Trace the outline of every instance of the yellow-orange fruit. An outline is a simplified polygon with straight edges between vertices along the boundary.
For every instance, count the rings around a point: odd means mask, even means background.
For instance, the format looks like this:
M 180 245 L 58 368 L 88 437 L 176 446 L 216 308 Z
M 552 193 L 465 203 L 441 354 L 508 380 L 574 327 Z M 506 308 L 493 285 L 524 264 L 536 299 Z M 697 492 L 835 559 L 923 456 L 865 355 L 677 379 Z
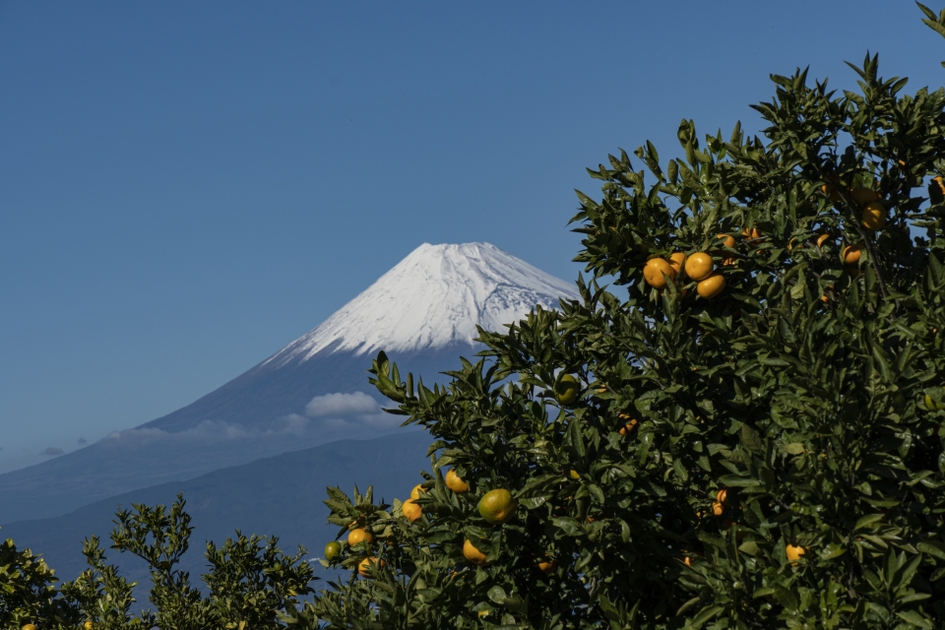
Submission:
M 428 491 L 422 487 L 422 484 L 417 484 L 412 490 L 410 494 L 410 499 L 415 500 L 419 498 L 421 492 L 425 493 Z
M 702 298 L 710 299 L 718 295 L 724 290 L 726 283 L 724 276 L 720 274 L 714 274 L 698 283 L 697 288 L 697 292 Z
M 718 491 L 716 495 L 716 501 L 723 504 L 727 504 L 727 489 L 722 488 Z
M 717 502 L 713 502 L 712 511 L 715 516 L 721 516 L 724 512 L 724 507 L 722 503 L 715 501 Z
M 742 236 L 755 240 L 753 239 L 760 239 L 761 235 L 760 231 L 755 227 L 749 228 L 743 229 Z
M 863 205 L 881 199 L 881 195 L 877 192 L 869 188 L 863 187 L 856 187 L 851 190 L 850 193 L 851 198 L 858 204 Z
M 420 518 L 422 514 L 421 506 L 416 503 L 414 499 L 409 499 L 402 504 L 402 512 L 405 518 L 407 518 L 411 523 L 414 522 Z
M 823 243 L 830 238 L 829 234 L 824 233 L 819 236 L 816 242 L 816 243 L 818 247 L 822 247 Z
M 629 434 L 638 424 L 637 419 L 631 419 L 623 425 L 618 431 L 621 436 L 625 436 Z
M 463 555 L 468 561 L 478 565 L 482 565 L 486 563 L 487 555 L 476 548 L 470 540 L 466 539 L 463 548 Z
M 540 570 L 546 574 L 550 574 L 555 570 L 557 566 L 555 560 L 550 559 L 539 562 L 536 566 Z
M 801 556 L 805 554 L 806 550 L 802 547 L 789 544 L 785 548 L 786 555 L 788 560 L 791 561 L 792 565 L 796 565 Z
M 821 191 L 830 198 L 830 200 L 838 203 L 842 201 L 842 196 L 840 192 L 838 187 L 833 183 L 827 183 L 821 185 Z
M 863 207 L 861 216 L 863 226 L 871 230 L 879 230 L 885 226 L 887 219 L 887 212 L 884 205 L 878 201 L 871 201 Z
M 930 201 L 933 205 L 938 205 L 945 202 L 945 183 L 943 180 L 942 176 L 936 176 L 931 181 L 928 186 Z
M 685 270 L 688 277 L 694 281 L 698 282 L 703 280 L 711 275 L 714 268 L 714 264 L 710 255 L 704 252 L 697 252 L 688 257 L 685 263 Z
M 723 241 L 722 245 L 729 248 L 734 248 L 736 244 L 735 238 L 729 235 L 725 234 L 718 234 L 717 237 L 718 239 L 722 239 Z
M 655 258 L 649 260 L 644 268 L 644 279 L 650 285 L 658 289 L 664 289 L 668 282 L 674 281 L 676 273 L 670 263 L 663 259 Z
M 347 545 L 352 546 L 362 542 L 372 543 L 374 539 L 372 534 L 363 528 L 357 528 L 350 531 L 347 538 Z
M 670 257 L 669 263 L 675 272 L 677 276 L 681 272 L 686 259 L 685 253 L 681 252 L 674 252 Z
M 469 487 L 468 484 L 459 477 L 455 470 L 451 469 L 445 476 L 445 485 L 451 490 L 456 493 L 462 493 L 467 492 Z
M 863 246 L 862 242 L 845 247 L 842 252 L 842 258 L 845 265 L 854 265 L 859 263 Z
M 378 563 L 378 559 L 375 557 L 368 557 L 361 561 L 358 566 L 358 572 L 360 576 L 367 578 L 371 577 L 369 573 L 371 566 Z M 379 560 L 379 566 L 383 567 L 387 565 L 384 560 Z

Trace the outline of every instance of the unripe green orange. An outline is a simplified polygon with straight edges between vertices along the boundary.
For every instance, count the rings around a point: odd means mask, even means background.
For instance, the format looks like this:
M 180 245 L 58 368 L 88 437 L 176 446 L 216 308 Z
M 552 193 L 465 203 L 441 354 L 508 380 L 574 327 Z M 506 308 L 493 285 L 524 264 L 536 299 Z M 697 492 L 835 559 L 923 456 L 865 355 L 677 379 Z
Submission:
M 558 378 L 554 386 L 554 392 L 557 403 L 567 406 L 573 405 L 577 400 L 580 394 L 580 382 L 575 376 L 568 374 L 564 374 Z
M 503 523 L 510 519 L 515 511 L 517 504 L 509 491 L 501 488 L 492 490 L 485 494 L 481 499 L 478 505 L 478 509 L 481 516 L 490 523 L 495 524 Z
M 336 541 L 332 541 L 327 544 L 324 549 L 324 556 L 326 560 L 330 561 L 336 557 L 340 554 L 342 549 L 341 544 Z

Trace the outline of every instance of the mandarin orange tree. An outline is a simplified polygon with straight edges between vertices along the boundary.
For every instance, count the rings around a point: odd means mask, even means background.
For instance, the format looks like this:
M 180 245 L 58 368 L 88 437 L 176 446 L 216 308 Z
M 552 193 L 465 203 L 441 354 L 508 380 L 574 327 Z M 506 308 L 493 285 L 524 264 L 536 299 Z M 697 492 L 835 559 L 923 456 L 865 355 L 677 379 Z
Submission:
M 694 123 L 684 120 L 677 133 L 684 157 L 663 163 L 650 142 L 635 152 L 645 169 L 637 172 L 625 151 L 589 173 L 603 183 L 601 198 L 579 194 L 581 207 L 572 222 L 584 237 L 578 257 L 592 277 L 578 282 L 582 300 L 563 303 L 561 312 L 537 310 L 504 333 L 479 331 L 487 348 L 477 363 L 464 360 L 445 387 L 416 384 L 381 353 L 372 365 L 373 382 L 402 415 L 432 433 L 431 471 L 413 498 L 409 520 L 399 500 L 389 505 L 331 488 L 328 503 L 341 538 L 354 527 L 375 538 L 343 549 L 329 563 L 352 576 L 324 591 L 295 619 L 334 628 L 945 628 L 945 389 L 945 227 L 940 178 L 945 172 L 945 90 L 904 95 L 905 79 L 881 79 L 876 55 L 855 69 L 860 90 L 837 93 L 801 72 L 773 78 L 777 95 L 755 107 L 766 123 L 762 138 L 747 138 L 738 125 L 727 140 L 719 133 L 699 143 Z M 945 36 L 945 18 L 924 8 L 927 23 Z

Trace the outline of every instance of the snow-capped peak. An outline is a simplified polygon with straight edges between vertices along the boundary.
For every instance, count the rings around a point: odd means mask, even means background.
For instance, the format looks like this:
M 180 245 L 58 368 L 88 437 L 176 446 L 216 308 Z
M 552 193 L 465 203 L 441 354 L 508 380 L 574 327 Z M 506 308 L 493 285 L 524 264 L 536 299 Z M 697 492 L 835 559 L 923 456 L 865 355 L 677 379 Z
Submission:
M 502 331 L 505 325 L 519 320 L 537 305 L 550 309 L 558 307 L 558 297 L 577 298 L 575 286 L 546 273 L 488 243 L 477 243 L 432 245 L 424 243 L 367 289 L 313 330 L 290 344 L 263 363 L 278 367 L 294 360 L 304 361 L 321 351 L 348 351 L 360 355 L 381 350 L 402 352 L 435 349 L 457 342 L 472 345 L 477 334 L 476 324 L 490 330 Z

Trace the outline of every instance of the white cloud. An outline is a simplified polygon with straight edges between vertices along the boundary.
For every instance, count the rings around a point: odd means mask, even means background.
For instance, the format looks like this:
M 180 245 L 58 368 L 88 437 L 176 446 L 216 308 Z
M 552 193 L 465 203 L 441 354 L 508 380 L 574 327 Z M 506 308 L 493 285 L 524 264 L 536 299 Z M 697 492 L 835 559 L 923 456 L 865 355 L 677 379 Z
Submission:
M 305 415 L 312 417 L 329 415 L 333 416 L 355 414 L 361 415 L 378 413 L 379 406 L 375 399 L 362 392 L 355 392 L 351 394 L 343 393 L 333 393 L 315 397 L 305 406 Z

